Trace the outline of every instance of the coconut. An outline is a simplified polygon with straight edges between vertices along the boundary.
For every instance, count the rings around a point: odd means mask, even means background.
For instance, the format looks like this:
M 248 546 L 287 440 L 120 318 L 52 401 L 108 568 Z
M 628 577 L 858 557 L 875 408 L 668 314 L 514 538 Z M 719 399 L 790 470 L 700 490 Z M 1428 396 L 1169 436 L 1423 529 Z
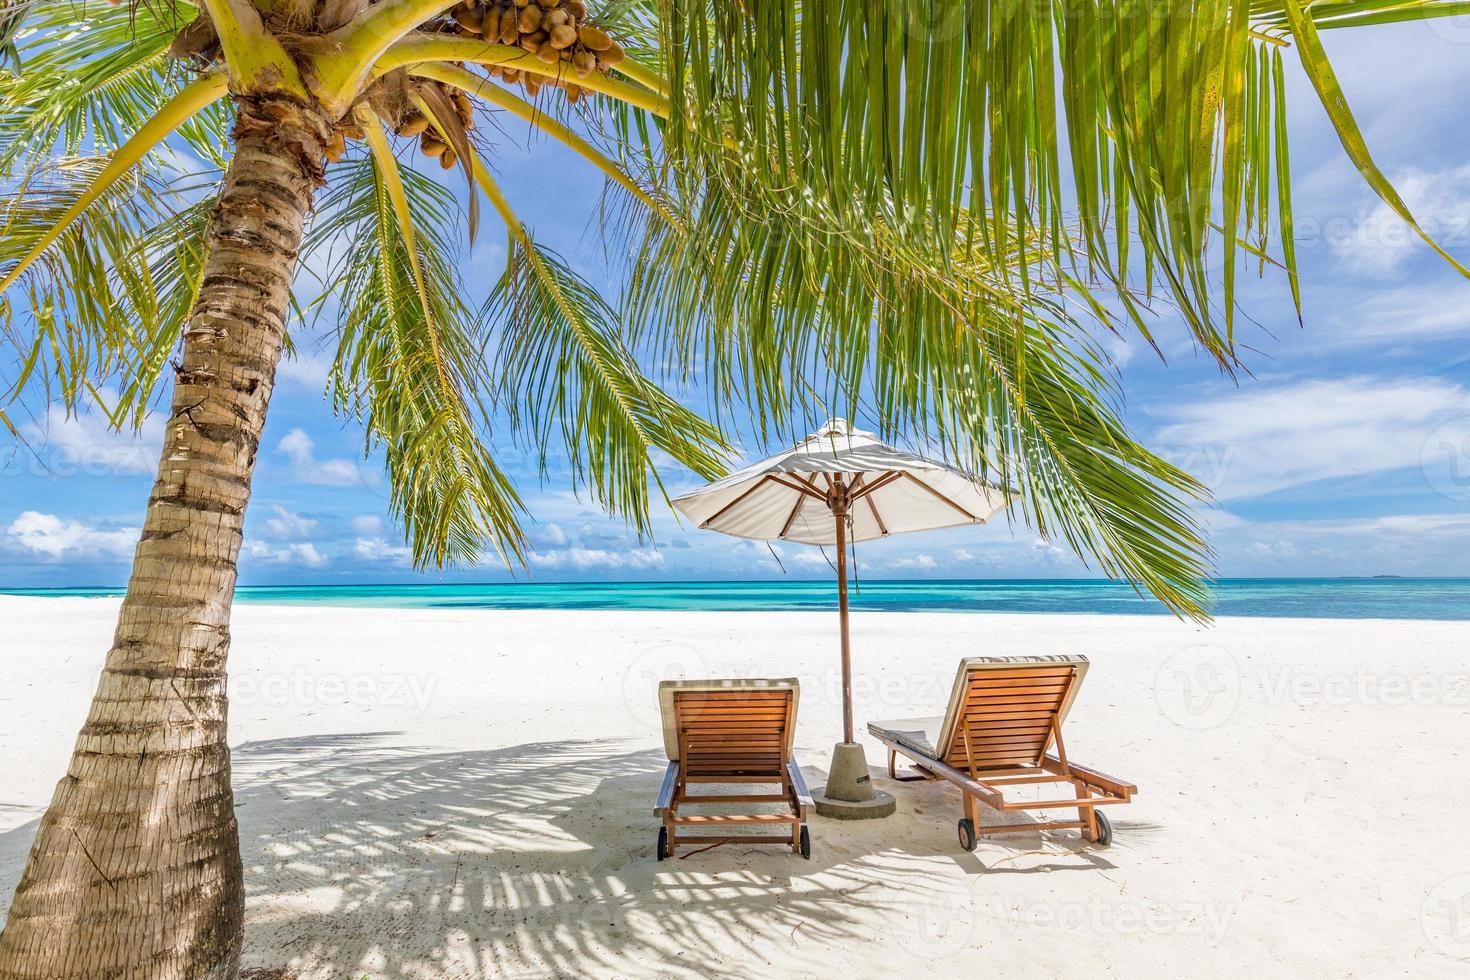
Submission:
M 439 156 L 440 167 L 446 170 L 453 168 L 457 160 L 456 155 L 452 149 L 446 148 Z
M 542 19 L 542 8 L 536 5 L 532 5 L 521 9 L 517 20 L 519 32 L 524 35 L 533 33 L 540 27 Z
M 422 152 L 426 155 L 432 157 L 439 157 L 449 150 L 449 146 L 432 135 L 426 134 L 422 137 L 420 145 Z
M 510 45 L 515 43 L 519 35 L 517 14 L 514 8 L 508 6 L 500 13 L 499 24 L 499 39 L 501 43 Z
M 563 24 L 569 23 L 571 19 L 570 16 L 566 10 L 558 8 L 551 10 L 544 15 L 543 22 L 548 30 Z
M 415 113 L 406 115 L 395 130 L 399 135 L 407 137 L 418 136 L 426 131 L 429 121 L 423 116 Z
M 551 46 L 559 50 L 568 48 L 577 41 L 577 33 L 576 29 L 567 24 L 561 24 L 551 29 L 549 37 Z
M 559 60 L 560 52 L 549 43 L 543 43 L 536 52 L 536 57 L 545 64 L 554 64 Z
M 609 65 L 616 65 L 622 62 L 625 58 L 625 54 L 622 48 L 616 41 L 612 41 L 607 49 L 599 53 L 599 57 L 601 61 Z
M 451 16 L 459 26 L 474 34 L 480 34 L 483 29 L 483 19 L 479 11 L 471 7 L 461 6 L 454 9 Z
M 590 51 L 583 48 L 574 52 L 572 59 L 572 64 L 579 77 L 584 77 L 596 69 L 596 56 Z
M 578 39 L 585 48 L 595 52 L 607 51 L 613 43 L 609 35 L 598 27 L 583 25 L 577 28 Z

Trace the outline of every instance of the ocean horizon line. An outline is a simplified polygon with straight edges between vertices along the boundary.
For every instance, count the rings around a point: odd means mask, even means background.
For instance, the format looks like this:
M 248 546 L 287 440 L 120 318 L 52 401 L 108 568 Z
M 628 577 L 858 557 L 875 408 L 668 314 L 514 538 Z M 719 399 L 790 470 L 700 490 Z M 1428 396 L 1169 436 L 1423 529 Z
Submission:
M 519 609 L 742 612 L 823 611 L 835 609 L 837 585 L 831 578 L 787 579 L 581 581 L 256 585 L 237 587 L 236 598 L 241 604 L 310 605 L 397 609 Z M 1383 619 L 1470 620 L 1470 577 L 1333 576 L 1329 577 L 1221 578 L 1212 580 L 1211 615 L 1322 619 Z M 861 612 L 1038 613 L 1174 615 L 1167 607 L 1130 584 L 1102 578 L 914 579 L 860 579 L 849 588 L 852 608 Z M 115 598 L 123 594 L 123 586 L 0 588 L 0 595 L 47 598 Z
M 352 588 L 403 588 L 565 586 L 610 587 L 622 586 L 775 585 L 783 583 L 822 584 L 831 582 L 831 575 L 810 577 L 675 579 L 567 579 L 447 581 L 428 583 L 400 581 L 326 582 L 301 582 L 240 585 L 236 589 L 258 591 L 273 590 Z M 1100 577 L 935 577 L 915 578 L 862 576 L 860 581 L 873 584 L 1018 583 L 1092 584 L 1133 588 L 1128 582 Z M 1213 584 L 1360 581 L 1446 582 L 1470 582 L 1470 576 L 1418 576 L 1391 574 L 1363 574 L 1358 575 L 1284 576 L 1224 576 L 1204 580 Z M 0 595 L 74 591 L 123 593 L 127 585 L 95 584 L 66 586 L 20 586 L 0 585 Z

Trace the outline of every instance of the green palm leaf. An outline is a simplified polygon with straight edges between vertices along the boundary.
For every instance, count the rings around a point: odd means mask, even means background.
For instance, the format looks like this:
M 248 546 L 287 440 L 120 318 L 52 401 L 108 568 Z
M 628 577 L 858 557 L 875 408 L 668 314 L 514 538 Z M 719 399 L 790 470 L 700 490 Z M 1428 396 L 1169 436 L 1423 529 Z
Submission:
M 644 376 L 624 340 L 625 331 L 614 310 L 556 254 L 536 244 L 528 234 L 511 234 L 508 266 L 486 303 L 484 312 L 501 333 L 499 373 L 512 421 L 544 463 L 557 433 L 578 485 L 585 480 L 600 504 L 610 512 L 623 514 L 641 533 L 649 530 L 650 497 L 648 479 L 651 474 L 662 493 L 663 485 L 654 466 L 656 454 L 663 453 L 703 478 L 712 479 L 725 472 L 729 449 L 719 430 L 663 392 Z
M 347 242 L 327 279 L 319 310 L 328 302 L 339 306 L 340 333 L 329 385 L 338 410 L 359 420 L 365 428 L 368 452 L 379 448 L 384 455 L 392 514 L 403 524 L 417 567 L 477 562 L 488 549 L 508 562 L 522 555 L 521 501 L 484 441 L 489 425 L 486 396 L 493 387 L 483 353 L 489 338 L 462 299 L 465 289 L 451 261 L 456 217 L 452 196 L 436 182 L 410 169 L 400 170 L 403 189 L 415 219 L 418 267 L 422 272 L 422 295 L 383 169 L 370 158 L 353 157 L 332 169 L 330 188 L 319 203 L 320 216 L 303 247 L 307 256 Z
M 871 417 L 888 436 L 916 435 L 974 474 L 1016 488 L 1021 498 L 1020 519 L 1114 573 L 1141 583 L 1177 612 L 1203 616 L 1208 552 L 1191 509 L 1206 493 L 1190 476 L 1144 449 L 1131 437 L 1113 409 L 1119 395 L 1106 356 L 1088 337 L 1082 317 L 1107 317 L 1101 300 L 1086 283 L 1068 277 L 1056 251 L 1037 246 L 1014 250 L 1003 268 L 991 267 L 985 251 L 961 260 L 970 231 L 962 226 L 951 250 L 927 254 L 916 249 L 895 218 L 877 213 L 835 215 L 797 187 L 775 208 L 729 190 L 730 175 L 710 185 L 680 220 L 687 234 L 660 223 L 648 225 L 628 299 L 628 314 L 650 346 L 670 351 L 674 376 L 703 381 L 717 410 L 750 411 L 766 439 L 784 439 L 827 414 Z

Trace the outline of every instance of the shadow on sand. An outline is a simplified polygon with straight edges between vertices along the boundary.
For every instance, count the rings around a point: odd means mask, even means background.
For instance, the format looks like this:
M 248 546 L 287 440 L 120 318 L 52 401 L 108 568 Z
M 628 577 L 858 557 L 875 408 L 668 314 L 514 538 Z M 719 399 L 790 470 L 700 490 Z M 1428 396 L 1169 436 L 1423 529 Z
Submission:
M 901 806 L 916 811 L 916 821 L 816 822 L 810 862 L 777 848 L 730 844 L 681 860 L 657 862 L 652 855 L 657 825 L 651 810 L 665 764 L 661 753 L 617 741 L 542 742 L 493 751 L 439 751 L 397 743 L 394 731 L 281 739 L 239 745 L 233 757 L 247 895 L 245 976 L 254 978 L 676 976 L 774 976 L 821 971 L 825 950 L 861 943 L 900 966 L 906 946 L 924 941 L 925 918 L 944 913 L 956 898 L 956 864 L 964 875 L 1109 868 L 1103 854 L 1062 839 L 1023 834 L 986 841 L 975 855 L 959 851 L 952 832 L 959 799 L 938 784 L 901 784 Z M 36 827 L 34 821 L 0 835 L 0 856 L 22 858 Z M 1149 830 L 1120 823 L 1119 838 Z

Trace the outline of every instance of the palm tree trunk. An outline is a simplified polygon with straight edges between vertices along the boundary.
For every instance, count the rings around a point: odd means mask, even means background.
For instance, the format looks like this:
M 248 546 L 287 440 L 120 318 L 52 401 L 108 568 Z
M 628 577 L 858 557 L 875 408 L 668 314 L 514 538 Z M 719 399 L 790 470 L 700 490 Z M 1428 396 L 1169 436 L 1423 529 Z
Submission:
M 211 222 L 209 253 L 199 297 L 187 321 L 161 460 L 112 647 L 69 767 L 43 817 L 0 941 L 0 980 L 47 978 L 232 978 L 237 974 L 243 927 L 243 887 L 227 740 L 226 662 L 237 559 L 256 455 L 283 340 L 289 290 L 304 221 L 319 179 L 327 125 L 313 110 L 291 100 L 257 98 L 239 103 L 235 153 Z

